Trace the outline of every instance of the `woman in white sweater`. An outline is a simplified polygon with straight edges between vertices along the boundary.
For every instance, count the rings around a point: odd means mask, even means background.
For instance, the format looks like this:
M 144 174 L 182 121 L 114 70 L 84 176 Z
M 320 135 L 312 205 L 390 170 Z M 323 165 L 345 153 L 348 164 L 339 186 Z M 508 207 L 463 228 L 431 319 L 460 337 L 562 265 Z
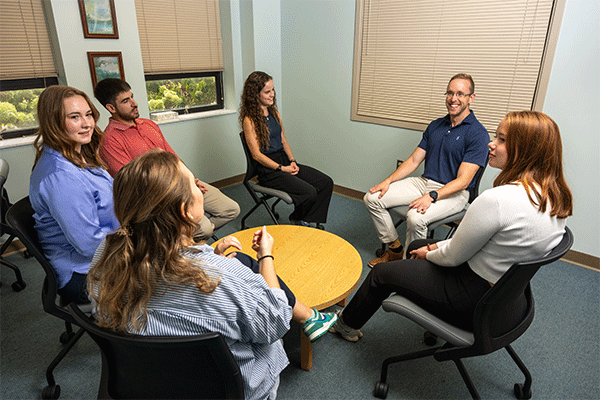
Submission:
M 356 341 L 363 335 L 359 330 L 379 308 L 382 302 L 393 293 L 398 293 L 455 325 L 468 330 L 473 330 L 473 315 L 476 305 L 483 296 L 515 262 L 537 259 L 549 253 L 561 240 L 565 231 L 566 218 L 572 214 L 572 196 L 563 175 L 562 162 L 562 145 L 557 124 L 545 114 L 533 111 L 509 112 L 498 126 L 495 139 L 490 143 L 489 166 L 501 169 L 493 188 L 482 193 L 471 205 L 453 237 L 445 241 L 416 240 L 408 248 L 411 259 L 377 264 L 369 274 L 332 329 L 350 341 Z M 515 307 L 523 308 L 525 299 L 521 299 Z M 516 313 L 510 317 L 518 320 L 521 316 Z

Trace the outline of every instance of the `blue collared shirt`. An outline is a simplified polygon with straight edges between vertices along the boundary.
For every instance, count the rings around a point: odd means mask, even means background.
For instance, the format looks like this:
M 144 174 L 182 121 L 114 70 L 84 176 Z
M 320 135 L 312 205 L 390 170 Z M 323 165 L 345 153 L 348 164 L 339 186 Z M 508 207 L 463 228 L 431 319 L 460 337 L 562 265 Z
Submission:
M 71 279 L 73 272 L 87 274 L 95 250 L 106 235 L 118 229 L 119 224 L 114 214 L 112 193 L 113 179 L 103 168 L 86 169 L 77 167 L 58 152 L 49 147 L 45 147 L 30 177 L 29 197 L 34 212 L 35 226 L 43 252 L 56 272 L 59 288 L 64 287 Z
M 453 127 L 452 126 L 448 115 L 431 122 L 423 134 L 423 138 L 418 146 L 426 151 L 424 172 L 422 176 L 442 184 L 446 184 L 456 178 L 461 163 L 465 162 L 475 164 L 484 167 L 488 154 L 488 145 L 490 138 L 486 129 L 476 118 L 472 110 L 469 115 L 459 124 Z M 475 177 L 467 187 L 472 188 L 475 184 Z
M 212 294 L 201 293 L 197 288 L 191 285 L 168 285 L 160 281 L 147 307 L 147 323 L 138 333 L 130 327 L 132 333 L 153 336 L 182 336 L 218 332 L 223 336 L 240 368 L 244 383 L 245 399 L 266 399 L 278 380 L 279 374 L 289 363 L 280 339 L 289 330 L 292 310 L 282 289 L 269 287 L 262 276 L 257 274 L 237 260 L 214 254 L 212 247 L 205 245 L 195 247 L 203 252 L 185 251 L 184 256 L 202 261 L 200 265 L 212 278 L 220 276 L 221 282 Z

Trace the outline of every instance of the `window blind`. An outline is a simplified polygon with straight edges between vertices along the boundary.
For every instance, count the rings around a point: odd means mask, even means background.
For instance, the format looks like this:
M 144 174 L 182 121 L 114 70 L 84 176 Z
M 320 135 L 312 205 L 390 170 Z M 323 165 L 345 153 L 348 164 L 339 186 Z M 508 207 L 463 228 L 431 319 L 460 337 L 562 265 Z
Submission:
M 549 55 L 548 44 L 557 0 L 465 0 L 457 2 L 434 0 L 357 0 L 356 28 L 352 110 L 352 120 L 364 121 L 422 130 L 433 120 L 446 114 L 444 93 L 449 79 L 457 73 L 468 73 L 474 78 L 476 98 L 471 107 L 489 132 L 493 132 L 504 115 L 510 111 L 541 108 L 545 89 L 541 80 L 545 58 Z
M 56 77 L 57 75 L 48 32 L 43 10 L 42 0 L 11 0 L 9 1 L 0 1 L 0 81 L 11 80 Z
M 168 0 L 135 0 L 137 18 L 144 69 L 145 75 L 160 74 L 223 71 L 222 46 L 218 0 L 193 0 L 188 1 Z

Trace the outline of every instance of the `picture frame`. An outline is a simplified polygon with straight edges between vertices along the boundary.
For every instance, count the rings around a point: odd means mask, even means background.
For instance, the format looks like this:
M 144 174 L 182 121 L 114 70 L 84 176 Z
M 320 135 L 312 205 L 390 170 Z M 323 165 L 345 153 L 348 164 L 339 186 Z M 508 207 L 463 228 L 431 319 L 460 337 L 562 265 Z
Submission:
M 117 25 L 114 0 L 78 0 L 82 20 L 84 35 L 85 38 L 119 39 Z
M 110 78 L 125 79 L 122 56 L 121 52 L 87 52 L 93 87 L 95 87 L 98 82 L 106 78 Z

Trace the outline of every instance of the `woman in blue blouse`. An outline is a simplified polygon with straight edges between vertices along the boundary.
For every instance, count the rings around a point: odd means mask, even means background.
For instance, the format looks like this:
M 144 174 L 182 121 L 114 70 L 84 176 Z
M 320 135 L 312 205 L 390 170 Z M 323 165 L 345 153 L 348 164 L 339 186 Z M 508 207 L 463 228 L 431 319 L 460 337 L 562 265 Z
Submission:
M 333 189 L 333 182 L 331 178 L 323 173 L 309 166 L 298 164 L 287 141 L 281 118 L 276 106 L 275 92 L 272 77 L 262 71 L 255 71 L 249 75 L 244 85 L 239 119 L 243 128 L 245 139 L 254 160 L 259 164 L 257 169 L 259 183 L 263 186 L 284 191 L 289 194 L 293 201 L 295 209 L 289 217 L 292 223 L 307 226 L 311 223 L 315 223 L 318 228 L 323 228 L 321 224 L 326 222 L 328 211 Z
M 37 151 L 33 170 L 30 179 L 29 197 L 34 211 L 35 226 L 42 249 L 57 275 L 59 294 L 68 301 L 79 303 L 89 302 L 85 280 L 94 252 L 106 234 L 117 229 L 118 225 L 113 209 L 112 188 L 113 180 L 106 170 L 98 152 L 103 133 L 96 125 L 99 113 L 85 93 L 72 87 L 58 85 L 49 87 L 39 96 L 38 107 L 39 131 L 34 144 Z

